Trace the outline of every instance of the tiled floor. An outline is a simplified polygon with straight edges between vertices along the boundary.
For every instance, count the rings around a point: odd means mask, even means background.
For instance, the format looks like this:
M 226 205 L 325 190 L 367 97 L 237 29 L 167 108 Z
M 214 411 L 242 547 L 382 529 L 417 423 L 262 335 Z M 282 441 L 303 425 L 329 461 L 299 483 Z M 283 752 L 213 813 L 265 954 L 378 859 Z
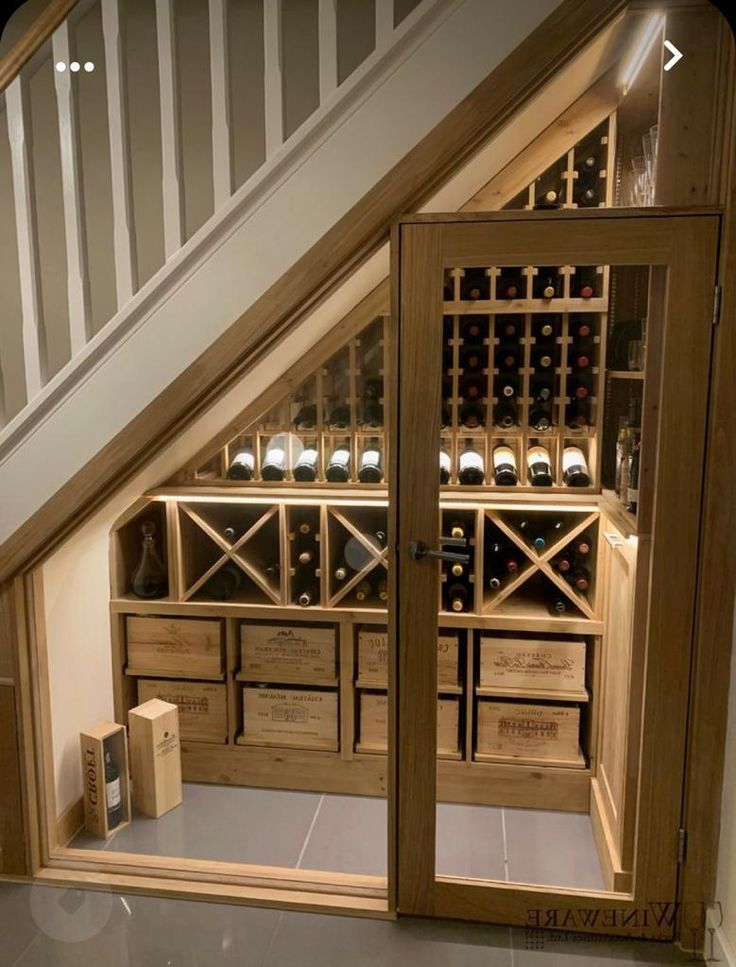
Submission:
M 693 959 L 666 945 L 579 937 L 564 938 L 501 927 L 405 919 L 397 922 L 324 916 L 236 906 L 35 886 L 0 884 L 0 962 L 3 967 L 200 967 L 238 964 L 245 967 L 484 967 L 611 967 L 616 962 L 632 966 L 654 964 L 694 964 Z
M 382 799 L 185 783 L 183 804 L 157 820 L 139 816 L 108 840 L 106 850 L 386 876 L 386 801 Z M 546 811 L 449 804 L 437 805 L 437 872 L 443 874 L 600 890 L 604 888 L 588 815 Z M 81 834 L 72 845 L 100 849 L 101 841 Z

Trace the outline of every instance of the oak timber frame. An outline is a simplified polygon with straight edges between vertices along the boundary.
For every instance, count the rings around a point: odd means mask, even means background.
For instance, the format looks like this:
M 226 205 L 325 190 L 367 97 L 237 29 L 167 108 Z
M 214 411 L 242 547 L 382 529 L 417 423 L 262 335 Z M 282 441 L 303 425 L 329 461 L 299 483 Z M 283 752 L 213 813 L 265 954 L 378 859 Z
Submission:
M 189 868 L 167 873 L 122 862 L 118 868 L 50 863 L 49 842 L 40 819 L 41 758 L 36 653 L 27 642 L 34 620 L 34 568 L 144 463 L 148 455 L 196 417 L 222 389 L 253 366 L 335 283 L 360 262 L 385 238 L 385 224 L 401 212 L 414 210 L 452 168 L 468 157 L 479 143 L 501 127 L 520 98 L 531 97 L 554 73 L 627 6 L 622 0 L 579 2 L 570 1 L 483 84 L 394 172 L 303 259 L 286 294 L 280 282 L 249 311 L 217 345 L 70 482 L 4 546 L 0 570 L 0 688 L 13 690 L 12 711 L 1 722 L 18 725 L 23 829 L 16 814 L 7 813 L 12 836 L 23 837 L 10 862 L 1 856 L 4 875 L 16 878 L 35 875 L 46 882 L 162 894 L 324 910 L 336 898 L 305 892 L 294 881 L 275 891 L 266 881 L 215 885 L 196 880 Z M 736 474 L 736 450 L 729 419 L 736 405 L 731 363 L 736 352 L 736 117 L 733 100 L 733 41 L 724 20 L 721 24 L 718 52 L 718 140 L 706 162 L 680 147 L 679 169 L 690 168 L 689 195 L 662 198 L 663 204 L 723 203 L 725 212 L 719 276 L 723 291 L 720 324 L 714 330 L 710 402 L 702 516 L 702 547 L 718 557 L 720 582 L 705 581 L 698 566 L 697 628 L 692 670 L 684 822 L 689 834 L 688 854 L 681 868 L 679 897 L 683 902 L 701 904 L 713 900 L 720 802 L 713 792 L 722 779 L 728 682 L 722 671 L 729 664 L 736 550 L 728 540 L 736 515 L 730 496 L 730 482 Z M 674 18 L 686 33 L 688 16 L 719 14 L 705 3 L 671 3 Z M 386 904 L 355 904 L 349 912 L 377 916 Z M 681 942 L 696 948 L 703 938 L 681 930 Z M 253 336 L 266 327 L 269 335 L 261 346 Z M 712 159 L 722 166 L 713 173 Z

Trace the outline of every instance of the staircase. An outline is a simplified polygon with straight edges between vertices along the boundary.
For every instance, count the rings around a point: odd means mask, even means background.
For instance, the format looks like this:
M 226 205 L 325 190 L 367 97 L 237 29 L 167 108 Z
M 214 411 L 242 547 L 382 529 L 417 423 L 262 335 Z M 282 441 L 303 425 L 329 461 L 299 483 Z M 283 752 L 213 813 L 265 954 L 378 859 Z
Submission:
M 0 62 L 4 123 L 0 122 L 0 207 L 13 242 L 0 270 L 5 305 L 0 344 L 4 425 L 0 433 L 0 544 L 96 455 L 277 281 L 556 8 L 557 0 L 529 0 L 509 19 L 501 0 L 379 0 L 348 4 L 333 0 L 154 0 L 52 0 L 46 15 L 46 33 L 17 71 L 11 55 Z M 386 275 L 385 254 L 373 282 Z

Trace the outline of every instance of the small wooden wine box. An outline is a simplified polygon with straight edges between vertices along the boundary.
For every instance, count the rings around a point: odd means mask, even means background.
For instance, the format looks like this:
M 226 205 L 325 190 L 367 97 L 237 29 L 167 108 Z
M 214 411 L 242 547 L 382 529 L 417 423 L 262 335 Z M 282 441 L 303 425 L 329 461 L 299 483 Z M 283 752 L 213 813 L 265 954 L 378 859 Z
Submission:
M 218 683 L 166 680 L 138 679 L 138 701 L 143 704 L 154 697 L 178 707 L 180 733 L 182 740 L 222 743 L 226 743 L 228 734 L 226 685 Z
M 242 744 L 320 749 L 338 751 L 338 691 L 316 691 L 312 690 L 253 687 L 245 686 L 243 690 L 244 722 L 244 733 L 238 740 Z
M 358 632 L 358 674 L 361 684 L 366 684 L 387 687 L 388 677 L 388 634 L 385 628 L 364 625 Z M 439 634 L 437 641 L 437 658 L 438 688 L 458 686 L 458 651 L 459 647 L 458 634 Z
M 128 671 L 132 673 L 161 674 L 190 678 L 205 678 L 218 677 L 223 674 L 223 624 L 221 620 L 203 619 L 182 619 L 166 617 L 128 616 L 127 621 L 127 651 Z
M 182 803 L 182 777 L 178 711 L 176 706 L 155 698 L 129 710 L 130 753 L 134 807 L 146 815 L 157 818 Z
M 357 750 L 368 752 L 386 752 L 388 742 L 388 696 L 384 693 L 360 691 L 360 737 Z M 437 751 L 439 755 L 454 755 L 458 753 L 459 745 L 459 699 L 450 697 L 437 700 Z
M 131 817 L 131 798 L 127 735 L 124 727 L 115 723 L 101 722 L 80 734 L 81 757 L 83 774 L 85 829 L 92 834 L 106 839 L 115 831 L 128 824 Z M 112 760 L 119 773 L 121 801 L 121 822 L 113 829 L 109 829 L 105 777 L 105 751 L 110 751 Z
M 477 739 L 476 758 L 482 761 L 483 757 L 524 759 L 531 762 L 537 761 L 582 767 L 579 745 L 580 711 L 576 706 L 487 701 L 479 700 L 477 704 Z
M 258 624 L 242 623 L 241 628 L 241 675 L 255 681 L 274 682 L 289 682 L 309 684 L 335 684 L 337 672 L 336 627 L 298 626 L 282 624 Z
M 497 687 L 519 689 L 540 689 L 559 692 L 582 690 L 585 686 L 586 645 L 584 640 L 544 640 L 501 638 L 490 636 L 480 636 L 480 675 L 479 682 L 482 687 Z

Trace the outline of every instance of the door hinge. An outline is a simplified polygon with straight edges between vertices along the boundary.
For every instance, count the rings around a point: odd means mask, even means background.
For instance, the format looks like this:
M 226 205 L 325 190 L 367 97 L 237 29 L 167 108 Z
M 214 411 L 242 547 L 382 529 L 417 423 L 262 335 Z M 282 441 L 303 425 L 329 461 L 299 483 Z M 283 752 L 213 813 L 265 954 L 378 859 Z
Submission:
M 715 326 L 719 324 L 720 318 L 721 296 L 722 289 L 720 285 L 716 285 L 714 291 L 714 301 L 713 308 L 712 325 Z
M 685 860 L 687 843 L 687 833 L 685 829 L 681 828 L 678 831 L 678 864 L 682 864 Z

